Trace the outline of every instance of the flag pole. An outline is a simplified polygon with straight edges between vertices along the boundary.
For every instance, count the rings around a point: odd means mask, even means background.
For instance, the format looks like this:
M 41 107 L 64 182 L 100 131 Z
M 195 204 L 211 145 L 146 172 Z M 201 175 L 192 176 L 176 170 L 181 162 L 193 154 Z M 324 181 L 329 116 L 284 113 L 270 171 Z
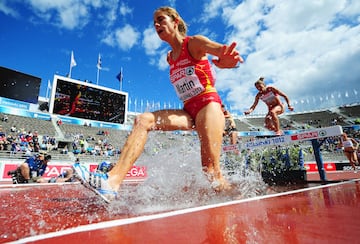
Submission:
M 100 52 L 98 56 L 97 69 L 97 80 L 96 84 L 98 85 L 100 72 L 101 68 L 101 57 Z
M 116 77 L 118 80 L 120 84 L 120 91 L 122 91 L 122 87 L 123 77 L 123 69 L 122 66 L 118 75 Z
M 120 83 L 120 91 L 122 91 L 123 75 L 123 69 L 121 66 L 120 74 L 121 72 Z
M 100 74 L 99 70 L 101 69 L 97 68 L 97 80 L 96 84 L 98 85 L 99 77 L 99 72 Z
M 72 66 L 70 62 L 70 67 L 68 77 L 71 78 Z

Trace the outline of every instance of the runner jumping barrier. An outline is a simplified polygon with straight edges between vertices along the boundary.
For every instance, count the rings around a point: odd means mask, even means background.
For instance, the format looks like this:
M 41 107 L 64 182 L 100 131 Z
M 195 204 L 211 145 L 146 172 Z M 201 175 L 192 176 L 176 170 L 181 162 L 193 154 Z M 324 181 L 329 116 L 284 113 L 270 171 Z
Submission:
M 265 147 L 272 146 L 281 145 L 298 142 L 307 140 L 318 139 L 329 137 L 342 135 L 343 131 L 341 126 L 337 125 L 337 126 L 328 127 L 310 130 L 298 131 L 292 134 L 273 137 L 261 139 L 257 139 L 242 144 L 240 149 L 252 149 L 260 147 Z
M 256 139 L 252 141 L 247 142 L 240 145 L 240 149 L 253 149 L 263 147 L 277 146 L 289 144 L 307 140 L 311 141 L 314 152 L 315 159 L 317 164 L 319 174 L 322 181 L 326 181 L 326 176 L 322 158 L 320 148 L 323 142 L 318 140 L 319 139 L 335 136 L 339 136 L 343 134 L 342 126 L 336 125 L 338 126 L 334 126 L 316 129 L 311 130 L 297 131 L 293 134 L 279 136 L 261 139 Z

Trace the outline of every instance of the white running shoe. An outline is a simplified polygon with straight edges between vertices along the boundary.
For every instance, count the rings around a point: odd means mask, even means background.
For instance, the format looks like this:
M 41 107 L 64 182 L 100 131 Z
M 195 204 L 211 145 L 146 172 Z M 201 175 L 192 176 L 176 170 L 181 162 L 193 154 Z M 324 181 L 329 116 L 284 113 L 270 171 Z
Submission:
M 103 199 L 107 202 L 109 202 L 116 199 L 118 195 L 117 192 L 112 189 L 108 183 L 108 175 L 105 173 L 91 173 L 90 178 L 89 184 L 96 190 L 98 194 L 100 194 Z
M 83 183 L 88 183 L 90 178 L 90 172 L 87 168 L 87 167 L 81 164 L 77 163 L 75 163 L 74 165 L 73 163 L 73 168 L 77 176 L 81 181 Z
M 90 172 L 84 165 L 78 164 L 74 164 L 73 167 L 77 177 L 82 183 L 85 186 L 94 192 L 102 198 L 105 202 L 110 203 L 111 201 L 116 199 L 118 195 L 116 191 L 112 190 L 108 183 L 108 175 L 103 173 Z

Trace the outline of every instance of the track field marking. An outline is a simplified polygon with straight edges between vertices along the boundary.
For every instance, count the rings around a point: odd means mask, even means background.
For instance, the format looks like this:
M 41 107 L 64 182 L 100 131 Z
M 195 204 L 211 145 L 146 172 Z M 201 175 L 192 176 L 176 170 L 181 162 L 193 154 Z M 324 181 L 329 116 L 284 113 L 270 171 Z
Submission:
M 332 186 L 337 186 L 352 183 L 356 181 L 360 181 L 360 179 L 353 180 L 345 181 L 336 183 L 317 186 L 290 191 L 272 194 L 260 196 L 244 199 L 215 204 L 185 209 L 172 211 L 164 213 L 136 217 L 124 219 L 114 220 L 85 225 L 80 226 L 55 232 L 52 232 L 40 235 L 24 238 L 10 243 L 22 243 L 33 242 L 50 238 L 56 237 L 60 237 L 65 235 L 108 228 L 136 223 L 164 218 L 196 212 L 209 209 L 221 207 L 249 202 L 270 198 L 294 194 L 307 191 L 324 188 Z

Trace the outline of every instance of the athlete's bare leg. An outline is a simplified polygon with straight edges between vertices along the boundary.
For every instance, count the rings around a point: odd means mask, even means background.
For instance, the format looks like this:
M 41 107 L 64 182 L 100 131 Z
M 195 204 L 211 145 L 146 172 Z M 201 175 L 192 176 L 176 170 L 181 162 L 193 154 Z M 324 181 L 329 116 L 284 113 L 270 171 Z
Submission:
M 108 174 L 108 182 L 111 188 L 116 191 L 118 190 L 126 175 L 143 151 L 145 144 L 147 140 L 148 132 L 152 130 L 161 130 L 165 131 L 180 130 L 189 130 L 193 128 L 193 122 L 190 116 L 182 110 L 162 110 L 160 111 L 143 113 L 136 118 L 133 127 L 132 131 L 127 140 L 121 152 L 120 157 L 113 169 Z
M 265 118 L 264 126 L 269 130 L 274 131 L 275 129 L 274 124 L 272 118 L 273 117 L 269 114 L 267 114 Z
M 237 131 L 232 131 L 230 135 L 231 137 L 231 144 L 233 145 L 237 144 Z
M 280 129 L 280 122 L 278 116 L 283 113 L 284 110 L 282 105 L 279 105 L 274 107 L 269 111 L 268 115 L 272 118 L 270 118 L 272 125 L 273 129 L 272 129 L 275 133 L 280 134 L 283 132 Z
M 201 145 L 201 157 L 202 165 L 204 173 L 208 176 L 209 181 L 213 182 L 216 190 L 221 190 L 231 188 L 227 182 L 224 178 L 221 171 L 220 164 L 220 159 L 221 149 L 223 137 L 223 129 L 225 125 L 225 119 L 219 103 L 212 102 L 207 105 L 198 112 L 195 123 Z
M 355 169 L 356 171 L 356 166 L 355 164 L 357 160 L 356 155 L 356 153 L 354 152 L 344 152 L 345 155 L 349 161 L 350 164 L 354 171 Z

